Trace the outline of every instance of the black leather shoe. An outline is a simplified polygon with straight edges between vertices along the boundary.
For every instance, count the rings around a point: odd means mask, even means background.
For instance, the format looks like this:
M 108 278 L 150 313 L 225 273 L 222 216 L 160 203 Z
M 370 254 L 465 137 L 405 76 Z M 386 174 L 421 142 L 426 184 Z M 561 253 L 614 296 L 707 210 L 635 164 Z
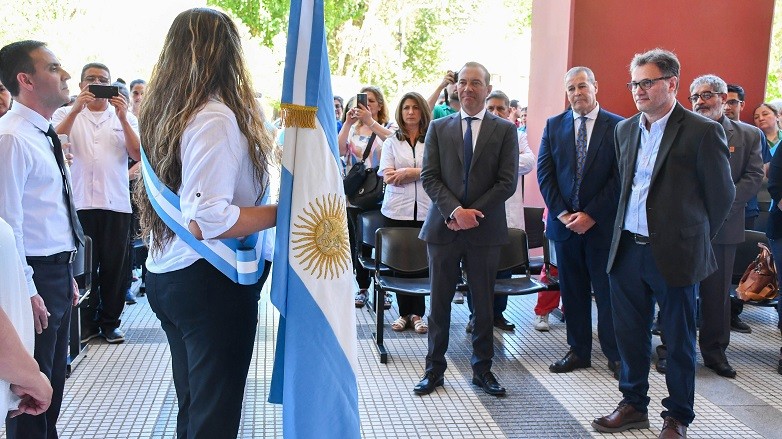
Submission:
M 659 345 L 661 346 L 657 346 L 656 351 L 658 358 L 655 364 L 655 368 L 658 373 L 665 374 L 667 369 L 667 348 L 663 345 Z
M 465 329 L 466 331 L 466 333 L 472 333 L 475 325 L 474 318 L 471 318 L 468 322 Z
M 513 331 L 515 328 L 515 324 L 512 323 L 507 320 L 506 320 L 504 316 L 501 315 L 494 318 L 494 322 L 493 323 L 494 327 L 507 331 Z
M 751 327 L 738 316 L 732 316 L 730 324 L 731 330 L 742 333 L 746 333 L 748 334 L 752 332 Z
M 609 370 L 612 372 L 614 379 L 619 379 L 619 375 L 621 367 L 621 361 L 611 361 L 609 360 L 607 365 Z
M 473 374 L 472 383 L 482 388 L 484 392 L 490 395 L 497 396 L 504 396 L 506 393 L 506 389 L 499 384 L 494 374 L 490 371 L 486 371 L 478 375 Z
M 431 371 L 427 371 L 420 381 L 413 389 L 416 395 L 424 395 L 432 393 L 438 386 L 444 386 L 444 377 Z
M 569 350 L 564 358 L 550 365 L 549 370 L 554 373 L 566 373 L 578 369 L 591 367 L 591 360 L 585 360 L 580 358 L 573 350 Z
M 730 366 L 728 362 L 715 363 L 717 364 L 705 365 L 719 375 L 723 377 L 730 378 L 735 378 L 736 374 L 735 369 Z

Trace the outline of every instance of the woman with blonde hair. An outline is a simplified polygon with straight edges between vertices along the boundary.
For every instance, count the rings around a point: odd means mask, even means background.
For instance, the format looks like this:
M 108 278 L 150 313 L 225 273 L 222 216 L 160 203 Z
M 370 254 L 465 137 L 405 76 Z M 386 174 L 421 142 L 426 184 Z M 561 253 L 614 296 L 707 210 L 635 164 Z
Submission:
M 238 432 L 244 390 L 256 332 L 258 300 L 270 263 L 258 282 L 252 285 L 240 285 L 209 262 L 187 242 L 196 239 L 210 249 L 218 249 L 219 239 L 240 238 L 274 226 L 277 206 L 261 204 L 268 182 L 267 163 L 273 148 L 273 140 L 264 126 L 243 56 L 237 27 L 225 13 L 206 8 L 195 8 L 183 12 L 176 17 L 165 39 L 163 48 L 148 85 L 140 115 L 141 139 L 151 170 L 164 185 L 180 197 L 182 227 L 176 233 L 161 219 L 140 184 L 136 191 L 143 236 L 151 236 L 146 289 L 151 307 L 160 321 L 170 345 L 174 382 L 178 399 L 177 436 L 192 438 L 235 437 Z
M 389 119 L 387 106 L 383 94 L 379 88 L 372 86 L 365 86 L 359 91 L 367 97 L 366 105 L 356 102 L 356 106 L 345 112 L 345 121 L 339 133 L 338 138 L 339 151 L 345 165 L 345 176 L 349 173 L 352 166 L 361 161 L 367 148 L 371 148 L 365 161 L 365 166 L 369 168 L 378 166 L 383 142 L 394 133 L 396 127 Z M 353 264 L 356 275 L 356 279 L 360 289 L 355 298 L 355 307 L 360 308 L 366 304 L 368 297 L 368 289 L 370 285 L 370 273 L 362 267 L 358 261 L 358 254 L 361 250 L 360 241 L 361 237 L 357 235 L 359 225 L 358 215 L 363 211 L 380 209 L 380 203 L 373 209 L 363 209 L 349 204 L 347 208 L 349 235 Z M 391 304 L 390 297 L 386 296 L 384 305 L 385 309 L 389 309 Z

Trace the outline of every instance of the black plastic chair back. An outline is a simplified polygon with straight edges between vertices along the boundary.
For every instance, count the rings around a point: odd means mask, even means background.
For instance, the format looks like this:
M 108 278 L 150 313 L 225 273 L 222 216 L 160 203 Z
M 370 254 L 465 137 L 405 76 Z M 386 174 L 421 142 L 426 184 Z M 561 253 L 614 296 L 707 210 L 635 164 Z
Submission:
M 508 228 L 509 238 L 509 242 L 501 248 L 498 271 L 502 271 L 510 269 L 517 269 L 521 268 L 525 273 L 529 267 L 529 261 L 527 237 L 525 231 L 518 229 Z
M 524 207 L 525 229 L 527 236 L 529 249 L 543 247 L 545 241 L 543 217 L 544 208 L 536 207 Z
M 377 229 L 375 236 L 376 268 L 383 264 L 395 273 L 403 274 L 424 273 L 428 270 L 428 257 L 426 243 L 418 238 L 420 228 L 394 227 L 386 227 Z

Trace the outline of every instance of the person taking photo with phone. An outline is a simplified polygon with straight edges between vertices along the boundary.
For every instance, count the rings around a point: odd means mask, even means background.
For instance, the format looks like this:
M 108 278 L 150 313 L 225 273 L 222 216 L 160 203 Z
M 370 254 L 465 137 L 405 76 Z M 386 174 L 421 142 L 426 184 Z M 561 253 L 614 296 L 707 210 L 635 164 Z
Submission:
M 397 130 L 396 124 L 389 120 L 388 109 L 383 95 L 379 88 L 372 86 L 364 86 L 356 97 L 356 105 L 346 112 L 346 119 L 339 133 L 338 139 L 339 151 L 345 163 L 345 176 L 349 173 L 352 166 L 363 160 L 366 168 L 378 167 L 380 161 L 381 151 L 383 142 Z M 370 283 L 370 272 L 362 268 L 357 259 L 360 248 L 360 238 L 357 234 L 358 228 L 358 215 L 363 211 L 380 209 L 380 203 L 373 209 L 363 209 L 348 203 L 347 210 L 349 234 L 353 264 L 359 288 L 355 298 L 355 308 L 362 308 L 367 302 Z M 390 309 L 390 296 L 386 296 L 384 305 L 385 309 Z M 366 148 L 371 149 L 364 159 Z
M 137 119 L 128 109 L 128 103 L 111 84 L 109 67 L 100 63 L 88 63 L 83 67 L 79 86 L 81 90 L 73 106 L 58 109 L 51 118 L 57 133 L 68 135 L 74 162 L 70 168 L 73 181 L 73 198 L 84 233 L 92 238 L 93 246 L 92 273 L 96 275 L 92 294 L 88 296 L 86 309 L 81 322 L 81 341 L 86 342 L 100 335 L 110 343 L 123 343 L 125 334 L 120 330 L 120 315 L 125 304 L 125 279 L 128 237 L 132 214 L 127 173 L 128 158 L 140 160 L 140 145 Z

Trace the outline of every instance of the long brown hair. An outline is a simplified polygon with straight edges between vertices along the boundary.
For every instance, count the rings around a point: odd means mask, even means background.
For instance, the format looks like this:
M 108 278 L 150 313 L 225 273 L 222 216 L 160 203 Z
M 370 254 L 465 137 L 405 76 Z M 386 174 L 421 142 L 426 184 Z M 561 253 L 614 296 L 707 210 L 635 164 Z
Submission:
M 404 140 L 404 137 L 408 134 L 404 123 L 403 112 L 403 107 L 406 100 L 411 99 L 417 103 L 421 113 L 421 117 L 418 124 L 418 139 L 410 139 L 416 143 L 419 139 L 423 139 L 427 132 L 430 122 L 431 122 L 432 112 L 423 96 L 416 92 L 409 92 L 404 94 L 400 100 L 395 113 L 396 121 L 399 128 L 396 134 L 398 140 Z
M 226 14 L 209 8 L 195 8 L 180 13 L 173 22 L 165 39 L 163 48 L 148 85 L 139 117 L 140 139 L 152 168 L 163 184 L 173 191 L 178 191 L 182 182 L 181 137 L 192 117 L 212 98 L 217 98 L 233 112 L 241 132 L 248 140 L 248 153 L 253 167 L 256 184 L 264 192 L 268 158 L 273 150 L 273 139 L 265 128 L 243 57 L 239 34 L 235 25 Z M 152 233 L 151 251 L 159 251 L 173 238 L 173 233 L 154 212 L 142 184 L 136 186 L 134 197 L 138 205 L 143 237 Z

